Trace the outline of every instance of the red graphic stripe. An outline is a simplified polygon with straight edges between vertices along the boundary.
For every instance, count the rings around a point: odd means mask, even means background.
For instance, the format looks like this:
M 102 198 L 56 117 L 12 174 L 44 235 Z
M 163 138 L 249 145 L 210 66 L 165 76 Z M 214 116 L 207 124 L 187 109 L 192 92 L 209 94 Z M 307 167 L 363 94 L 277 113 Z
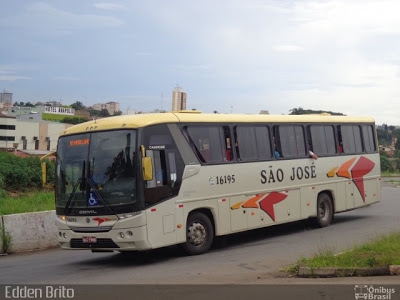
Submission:
M 278 203 L 282 201 L 287 198 L 288 195 L 277 192 L 273 192 L 269 194 L 269 195 L 259 202 L 261 209 L 267 213 L 271 218 L 275 223 L 275 214 L 273 205 Z
M 365 157 L 361 156 L 360 158 L 351 171 L 354 184 L 356 185 L 361 195 L 364 202 L 365 202 L 364 177 L 363 179 L 363 177 L 372 171 L 375 165 L 375 163 Z

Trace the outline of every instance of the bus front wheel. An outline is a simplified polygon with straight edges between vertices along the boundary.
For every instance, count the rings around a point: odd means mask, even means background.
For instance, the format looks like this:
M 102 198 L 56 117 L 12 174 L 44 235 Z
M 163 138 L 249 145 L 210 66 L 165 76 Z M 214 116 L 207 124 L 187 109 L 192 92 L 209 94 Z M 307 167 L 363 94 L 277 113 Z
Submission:
M 213 241 L 214 235 L 214 231 L 212 223 L 208 217 L 204 214 L 200 212 L 195 212 L 190 214 L 187 221 L 186 232 L 186 242 L 182 245 L 184 250 L 190 255 L 197 255 L 202 254 L 208 251 Z
M 318 195 L 317 204 L 317 213 L 316 224 L 317 226 L 322 228 L 323 227 L 329 226 L 333 218 L 333 207 L 331 198 L 328 194 L 324 193 L 322 193 Z

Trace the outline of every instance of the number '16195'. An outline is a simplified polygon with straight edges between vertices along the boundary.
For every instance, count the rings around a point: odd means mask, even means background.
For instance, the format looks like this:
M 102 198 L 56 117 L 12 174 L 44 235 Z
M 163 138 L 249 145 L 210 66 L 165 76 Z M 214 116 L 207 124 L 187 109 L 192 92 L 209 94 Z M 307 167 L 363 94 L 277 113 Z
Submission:
M 224 176 L 216 176 L 216 180 L 217 184 L 223 185 L 224 184 L 231 184 L 235 183 L 235 175 L 226 175 Z

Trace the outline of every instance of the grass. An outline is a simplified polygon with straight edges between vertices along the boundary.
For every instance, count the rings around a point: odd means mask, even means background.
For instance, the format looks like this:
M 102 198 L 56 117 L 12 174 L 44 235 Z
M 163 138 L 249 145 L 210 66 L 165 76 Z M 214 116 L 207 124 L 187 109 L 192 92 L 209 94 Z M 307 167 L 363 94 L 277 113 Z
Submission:
M 327 267 L 350 268 L 375 267 L 382 267 L 390 265 L 400 265 L 400 233 L 394 233 L 383 236 L 365 244 L 355 247 L 349 251 L 335 255 L 332 250 L 326 249 L 310 258 L 303 258 L 293 265 L 283 269 L 283 271 L 294 273 L 298 271 L 300 267 L 307 267 L 316 268 Z
M 66 116 L 67 115 L 62 115 L 47 113 L 42 113 L 42 119 L 44 120 L 55 121 L 59 121 L 63 120 Z
M 55 209 L 54 191 L 33 191 L 28 193 L 18 194 L 14 194 L 8 193 L 4 191 L 0 191 L 0 215 L 16 214 L 17 213 L 33 212 L 51 210 Z
M 381 174 L 382 177 L 396 177 L 400 176 L 400 173 L 396 172 L 382 171 Z

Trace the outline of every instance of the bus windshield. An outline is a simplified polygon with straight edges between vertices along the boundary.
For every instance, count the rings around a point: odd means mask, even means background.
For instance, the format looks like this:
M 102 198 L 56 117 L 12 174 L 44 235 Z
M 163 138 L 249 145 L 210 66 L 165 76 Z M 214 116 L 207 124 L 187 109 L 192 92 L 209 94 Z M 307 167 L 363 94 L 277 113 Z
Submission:
M 136 130 L 120 130 L 115 131 L 88 133 L 61 137 L 58 146 L 56 173 L 56 202 L 57 210 L 77 209 L 88 208 L 93 209 L 106 207 L 110 211 L 114 212 L 117 206 L 130 206 L 129 212 L 138 209 L 136 189 Z

